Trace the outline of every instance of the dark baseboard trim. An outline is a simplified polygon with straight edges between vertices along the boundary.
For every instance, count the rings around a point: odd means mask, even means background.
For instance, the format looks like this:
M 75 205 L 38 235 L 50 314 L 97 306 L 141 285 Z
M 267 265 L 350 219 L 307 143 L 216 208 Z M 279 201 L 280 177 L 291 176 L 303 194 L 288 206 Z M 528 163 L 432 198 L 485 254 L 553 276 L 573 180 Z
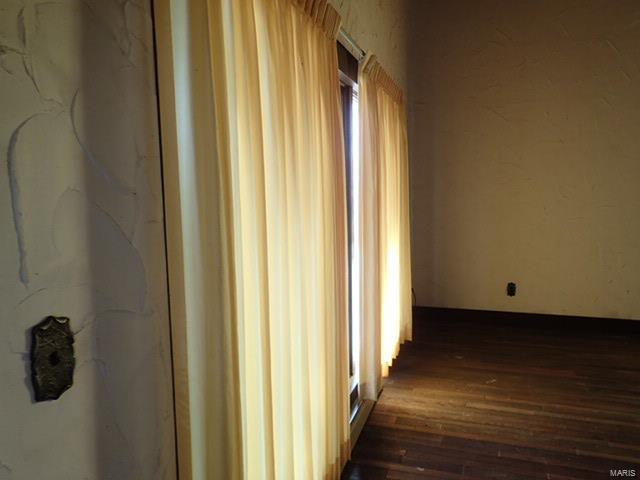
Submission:
M 359 409 L 350 425 L 350 448 L 352 452 L 358 439 L 361 432 L 372 410 L 376 403 L 376 401 L 366 399 L 361 402 Z
M 632 334 L 640 334 L 640 321 L 619 319 L 531 313 L 478 310 L 420 306 L 413 306 L 413 321 L 440 322 L 458 322 L 498 324 L 544 328 L 563 330 L 582 330 L 605 331 L 609 333 Z

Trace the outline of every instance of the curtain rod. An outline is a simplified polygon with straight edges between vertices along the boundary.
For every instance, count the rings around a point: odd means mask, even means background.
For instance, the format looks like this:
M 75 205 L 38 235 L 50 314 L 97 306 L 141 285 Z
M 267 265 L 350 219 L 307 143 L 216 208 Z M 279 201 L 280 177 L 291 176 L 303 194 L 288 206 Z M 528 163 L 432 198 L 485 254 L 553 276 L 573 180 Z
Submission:
M 356 53 L 358 57 L 357 60 L 360 62 L 366 55 L 363 49 L 360 48 L 355 41 L 343 27 L 340 27 L 339 32 L 339 40 L 343 40 L 339 43 L 341 43 L 347 48 L 356 51 L 351 53 Z

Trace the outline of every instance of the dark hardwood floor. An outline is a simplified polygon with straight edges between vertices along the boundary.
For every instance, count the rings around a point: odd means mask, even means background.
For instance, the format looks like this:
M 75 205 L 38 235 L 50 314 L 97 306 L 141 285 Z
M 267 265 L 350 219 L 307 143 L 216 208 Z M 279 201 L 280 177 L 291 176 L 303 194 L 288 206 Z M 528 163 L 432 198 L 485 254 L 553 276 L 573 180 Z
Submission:
M 580 479 L 609 479 L 611 470 L 635 470 L 635 477 L 640 475 L 640 323 L 602 322 L 567 323 L 559 319 L 535 316 L 510 320 L 508 315 L 472 315 L 459 311 L 446 314 L 431 313 L 414 319 L 414 341 L 403 346 L 382 394 L 363 431 L 343 475 L 343 479 Z

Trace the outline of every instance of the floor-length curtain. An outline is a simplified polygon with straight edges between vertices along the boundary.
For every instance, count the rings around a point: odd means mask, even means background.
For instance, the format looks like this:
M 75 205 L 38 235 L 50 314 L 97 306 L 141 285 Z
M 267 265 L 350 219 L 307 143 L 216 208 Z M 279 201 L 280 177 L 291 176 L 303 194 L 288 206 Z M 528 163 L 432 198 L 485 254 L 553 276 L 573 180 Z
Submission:
M 335 37 L 339 27 L 339 15 L 323 0 L 209 0 L 210 44 L 216 111 L 218 151 L 224 196 L 224 225 L 227 241 L 232 342 L 237 361 L 239 396 L 241 417 L 242 477 L 249 479 L 313 479 L 338 478 L 348 454 L 348 388 L 346 266 L 346 223 L 344 158 Z
M 397 355 L 402 342 L 410 340 L 412 334 L 409 217 L 408 160 L 407 130 L 406 115 L 402 92 L 386 73 L 374 57 L 370 56 L 362 63 L 359 80 L 360 88 L 360 131 L 362 176 L 361 180 L 362 238 L 362 314 L 361 384 L 364 398 L 376 399 L 381 387 L 382 377 L 387 375 L 389 366 Z

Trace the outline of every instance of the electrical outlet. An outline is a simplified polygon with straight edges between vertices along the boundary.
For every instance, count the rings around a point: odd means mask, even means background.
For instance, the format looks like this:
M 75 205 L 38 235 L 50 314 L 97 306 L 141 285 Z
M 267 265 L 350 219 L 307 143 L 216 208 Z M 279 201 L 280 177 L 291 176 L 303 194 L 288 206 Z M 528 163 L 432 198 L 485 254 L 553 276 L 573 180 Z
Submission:
M 506 292 L 508 296 L 512 296 L 511 297 L 516 295 L 516 284 L 513 282 L 509 282 L 507 285 Z

